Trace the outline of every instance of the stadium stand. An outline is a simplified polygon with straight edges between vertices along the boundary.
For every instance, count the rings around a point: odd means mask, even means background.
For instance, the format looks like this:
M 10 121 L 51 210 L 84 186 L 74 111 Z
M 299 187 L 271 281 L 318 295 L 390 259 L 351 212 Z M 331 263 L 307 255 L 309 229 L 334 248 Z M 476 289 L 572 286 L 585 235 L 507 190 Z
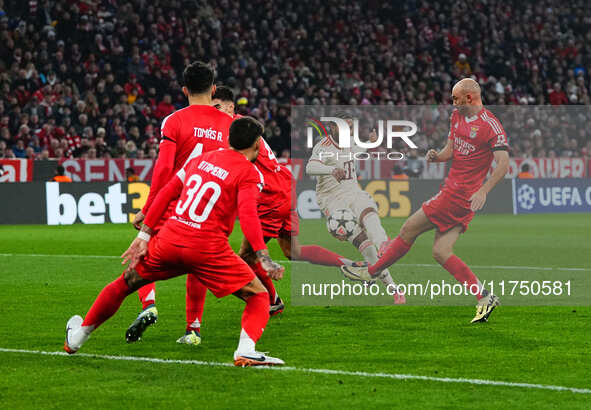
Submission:
M 356 2 L 322 0 L 292 1 L 284 0 L 216 1 L 186 0 L 123 1 L 111 0 L 37 0 L 0 2 L 0 158 L 155 158 L 161 118 L 186 104 L 180 87 L 182 67 L 195 59 L 207 61 L 217 69 L 218 81 L 235 89 L 238 97 L 237 106 L 240 113 L 253 115 L 265 123 L 267 140 L 277 153 L 290 147 L 290 107 L 297 104 L 414 105 L 449 104 L 450 87 L 459 77 L 474 76 L 484 88 L 485 104 L 586 105 L 590 104 L 591 36 L 591 11 L 585 0 L 524 2 L 517 0 L 402 1 L 394 2 L 367 0 L 362 7 Z M 525 120 L 529 131 L 512 143 L 513 156 L 586 156 L 591 150 L 591 142 L 577 126 L 554 133 L 562 118 L 550 115 Z M 438 142 L 427 139 L 422 146 Z

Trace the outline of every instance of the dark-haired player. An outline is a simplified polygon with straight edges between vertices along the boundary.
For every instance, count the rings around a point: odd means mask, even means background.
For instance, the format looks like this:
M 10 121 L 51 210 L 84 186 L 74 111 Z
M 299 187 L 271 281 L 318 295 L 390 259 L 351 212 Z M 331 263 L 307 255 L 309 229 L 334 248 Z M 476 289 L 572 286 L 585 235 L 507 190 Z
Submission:
M 218 85 L 215 92 L 212 97 L 212 103 L 214 107 L 230 115 L 235 119 L 240 117 L 240 114 L 235 114 L 234 93 L 230 87 L 223 85 Z
M 433 162 L 444 162 L 453 159 L 451 169 L 443 187 L 439 193 L 429 200 L 405 222 L 396 238 L 380 247 L 380 260 L 367 268 L 342 266 L 343 273 L 351 279 L 364 280 L 372 279 L 374 275 L 397 261 L 407 253 L 417 237 L 424 232 L 436 229 L 432 252 L 436 261 L 459 281 L 476 293 L 477 303 L 475 316 L 471 323 L 487 321 L 490 314 L 499 303 L 499 298 L 483 288 L 479 280 L 465 263 L 453 253 L 453 247 L 460 234 L 465 232 L 475 212 L 481 209 L 485 204 L 487 195 L 492 189 L 506 174 L 509 164 L 508 143 L 506 134 L 500 122 L 490 111 L 483 107 L 480 87 L 476 81 L 466 78 L 455 84 L 452 91 L 453 104 L 457 109 L 452 112 L 448 142 L 440 153 L 432 149 L 427 152 L 426 159 Z M 497 166 L 488 180 L 482 184 L 494 158 Z
M 263 183 L 262 178 L 253 163 L 259 153 L 263 126 L 251 117 L 235 120 L 231 127 L 229 138 L 230 148 L 213 151 L 192 159 L 160 190 L 147 213 L 138 236 L 123 255 L 123 263 L 130 261 L 129 266 L 121 276 L 103 289 L 85 317 L 73 316 L 67 324 L 64 348 L 69 354 L 78 351 L 96 328 L 116 313 L 124 299 L 143 285 L 158 280 L 165 280 L 188 273 L 194 276 L 219 298 L 232 294 L 246 301 L 238 347 L 234 353 L 234 364 L 238 366 L 269 365 L 282 365 L 284 361 L 256 351 L 255 346 L 269 320 L 269 294 L 250 268 L 230 247 L 228 239 L 238 214 L 243 232 L 256 252 L 260 264 L 271 278 L 281 279 L 284 268 L 272 261 L 265 245 L 256 207 L 256 199 Z M 154 230 L 171 205 L 175 205 L 174 212 L 154 237 Z
M 158 192 L 187 162 L 203 153 L 228 147 L 228 133 L 232 119 L 212 106 L 212 95 L 216 90 L 214 83 L 214 72 L 207 64 L 197 61 L 187 66 L 183 73 L 184 86 L 182 90 L 189 102 L 188 106 L 175 112 L 163 119 L 161 126 L 161 138 L 158 158 L 155 164 L 149 196 L 143 209 L 136 214 L 133 223 L 135 227 L 139 229 L 145 215 L 149 210 Z M 129 328 L 126 333 L 126 341 L 133 342 L 139 340 L 147 327 L 156 322 L 158 313 L 155 304 L 155 285 L 151 283 L 138 290 L 138 295 L 142 304 L 143 310 Z M 190 287 L 191 291 L 205 295 L 206 290 L 203 286 Z M 191 335 L 192 344 L 200 343 L 200 335 L 196 333 Z M 200 294 L 187 294 L 187 300 L 200 299 Z M 167 213 L 163 219 L 162 224 L 175 207 L 172 203 Z M 193 280 L 190 274 L 187 281 Z

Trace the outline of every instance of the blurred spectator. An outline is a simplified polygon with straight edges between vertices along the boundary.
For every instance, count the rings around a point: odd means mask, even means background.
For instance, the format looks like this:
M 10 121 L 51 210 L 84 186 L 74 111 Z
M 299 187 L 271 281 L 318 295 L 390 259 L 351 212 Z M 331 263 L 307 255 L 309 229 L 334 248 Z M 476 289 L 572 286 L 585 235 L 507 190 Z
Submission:
M 424 166 L 424 162 L 418 158 L 417 151 L 413 149 L 408 153 L 406 161 L 406 165 L 404 169 L 406 175 L 412 178 L 418 178 L 422 173 Z
M 405 174 L 400 165 L 394 165 L 392 172 L 392 176 L 391 174 L 392 179 L 399 180 L 406 180 L 409 178 L 408 175 Z
M 470 76 L 472 73 L 471 67 L 469 63 L 465 54 L 464 53 L 460 53 L 458 57 L 458 59 L 455 63 L 455 66 L 458 70 L 458 74 L 462 75 L 463 76 Z
M 65 175 L 65 169 L 62 165 L 58 165 L 55 171 L 55 175 L 52 179 L 52 181 L 59 182 L 72 182 L 72 179 L 68 176 Z
M 156 157 L 160 122 L 167 114 L 186 105 L 179 80 L 183 67 L 194 58 L 208 61 L 217 71 L 217 83 L 227 85 L 236 95 L 236 113 L 253 115 L 264 122 L 271 147 L 276 153 L 291 148 L 290 106 L 307 104 L 424 105 L 449 104 L 452 83 L 469 74 L 480 82 L 487 105 L 559 105 L 590 104 L 591 56 L 591 10 L 586 0 L 530 2 L 511 0 L 466 1 L 422 0 L 359 3 L 340 0 L 295 2 L 286 0 L 222 0 L 216 4 L 205 0 L 160 2 L 82 1 L 6 1 L 0 27 L 4 45 L 0 49 L 0 140 L 6 141 L 5 157 L 32 145 L 36 155 L 46 149 L 52 158 L 90 156 L 89 147 L 95 146 L 97 158 L 129 156 L 125 144 L 129 138 L 136 144 L 135 157 Z M 559 137 L 551 118 L 535 118 L 544 136 L 512 139 L 512 155 L 580 155 L 588 137 L 577 128 L 568 130 L 576 145 Z M 440 145 L 439 134 L 428 135 L 421 148 Z M 81 150 L 84 137 L 90 143 Z
M 136 175 L 135 171 L 132 167 L 128 167 L 126 170 L 126 176 L 127 182 L 135 182 L 139 181 L 139 177 L 140 176 Z
M 560 83 L 556 82 L 556 84 L 555 82 L 553 88 L 549 93 L 549 100 L 552 105 L 559 105 L 568 104 L 568 100 L 566 95 L 564 91 L 562 91 Z M 576 104 L 576 99 L 575 102 Z
M 281 164 L 286 165 L 291 164 L 291 161 L 290 152 L 288 149 L 284 149 L 281 153 L 281 156 L 278 158 L 278 162 Z
M 530 168 L 528 164 L 523 164 L 521 167 L 521 171 L 518 175 L 518 178 L 521 179 L 533 179 L 534 177 L 534 175 L 530 172 Z

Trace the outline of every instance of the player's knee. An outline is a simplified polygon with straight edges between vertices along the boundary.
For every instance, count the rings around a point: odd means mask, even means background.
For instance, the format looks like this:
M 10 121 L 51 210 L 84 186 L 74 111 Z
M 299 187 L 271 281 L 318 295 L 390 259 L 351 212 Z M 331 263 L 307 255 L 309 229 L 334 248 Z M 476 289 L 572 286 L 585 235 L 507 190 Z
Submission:
M 406 221 L 401 228 L 399 234 L 400 236 L 405 242 L 410 243 L 414 242 L 416 238 L 414 231 L 408 221 Z
M 247 249 L 241 248 L 239 252 L 239 256 L 247 263 L 252 264 L 256 262 L 256 254 L 249 248 Z
M 288 260 L 298 260 L 300 256 L 300 251 L 299 247 L 294 247 L 292 250 L 292 247 L 287 247 L 282 249 L 283 252 L 285 256 Z
M 236 295 L 244 300 L 259 293 L 269 293 L 265 287 L 259 279 L 255 278 L 236 293 Z
M 278 242 L 280 246 L 283 253 L 288 260 L 300 260 L 301 254 L 301 246 L 297 238 L 298 237 L 286 236 L 280 235 L 278 238 Z
M 139 275 L 135 269 L 131 269 L 124 272 L 124 279 L 126 283 L 130 290 L 134 291 L 137 290 L 149 282 L 145 280 Z
M 452 251 L 446 247 L 442 247 L 434 246 L 432 250 L 432 255 L 435 260 L 440 264 L 443 265 L 446 261 L 451 255 Z

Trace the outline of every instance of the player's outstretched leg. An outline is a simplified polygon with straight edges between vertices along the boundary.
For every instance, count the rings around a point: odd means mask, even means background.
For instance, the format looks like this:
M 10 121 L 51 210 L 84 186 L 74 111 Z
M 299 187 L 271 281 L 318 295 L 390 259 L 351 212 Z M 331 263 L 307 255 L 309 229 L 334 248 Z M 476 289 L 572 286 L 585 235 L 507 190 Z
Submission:
M 200 329 L 202 320 L 207 289 L 193 274 L 187 274 L 186 291 L 186 318 L 187 324 L 185 334 L 178 339 L 176 343 L 194 345 L 199 345 L 201 341 Z
M 381 247 L 379 254 L 381 255 L 378 261 L 374 264 L 367 267 L 341 266 L 344 275 L 349 278 L 355 280 L 373 280 L 377 274 L 392 265 L 405 255 L 410 249 L 416 238 L 421 234 L 436 227 L 427 217 L 422 209 L 420 209 L 408 218 L 402 227 L 398 236 Z
M 351 260 L 327 249 L 317 245 L 299 245 L 299 242 L 293 249 L 293 259 L 296 260 L 305 261 L 314 264 L 328 266 L 340 266 L 344 264 L 352 264 Z
M 138 291 L 138 296 L 142 304 L 142 310 L 126 331 L 126 340 L 129 344 L 140 340 L 145 330 L 150 326 L 156 323 L 158 319 L 158 311 L 155 304 L 155 283 L 151 283 L 142 287 Z
M 349 240 L 359 251 L 363 256 L 366 263 L 365 265 L 354 265 L 350 264 L 348 265 L 354 267 L 357 266 L 363 266 L 365 269 L 367 264 L 373 264 L 378 261 L 378 257 L 376 247 L 368 237 L 367 233 L 359 224 L 356 229 L 356 232 Z M 406 301 L 404 294 L 397 291 L 397 287 L 392 278 L 390 273 L 386 268 L 374 275 L 371 281 L 380 280 L 391 291 L 395 291 L 393 295 L 395 305 L 396 304 L 404 304 Z
M 268 356 L 263 353 L 257 352 L 255 348 L 256 343 L 260 338 L 269 319 L 269 296 L 263 284 L 256 278 L 234 294 L 247 302 L 242 317 L 242 327 L 239 342 L 237 349 L 234 353 L 234 363 L 236 366 L 283 365 L 283 360 Z
M 458 281 L 464 284 L 471 293 L 474 294 L 478 302 L 476 308 L 476 314 L 470 323 L 482 322 L 486 322 L 492 312 L 500 303 L 499 298 L 488 291 L 471 270 L 460 258 L 453 254 L 453 247 L 462 231 L 462 226 L 459 225 L 443 233 L 436 231 L 433 247 L 433 258 Z
M 419 209 L 405 221 L 398 236 L 393 240 L 382 246 L 379 253 L 381 258 L 373 265 L 369 267 L 368 271 L 373 275 L 381 270 L 390 266 L 396 262 L 408 252 L 418 236 L 423 233 L 436 227 L 427 217 L 422 209 Z
M 252 249 L 252 248 L 246 239 L 243 239 L 239 253 L 240 257 L 246 262 L 266 289 L 269 295 L 270 309 L 269 314 L 270 312 L 271 317 L 283 312 L 285 305 L 277 293 L 272 280 L 267 273 L 256 260 L 256 255 Z M 269 238 L 265 238 L 266 242 Z
M 91 333 L 103 323 L 116 313 L 124 299 L 140 287 L 148 282 L 139 276 L 135 270 L 127 271 L 115 280 L 103 288 L 97 297 L 84 319 L 77 315 L 72 317 L 68 322 L 66 329 L 66 337 L 64 345 L 64 350 L 71 354 L 76 353 L 80 348 L 88 339 Z

